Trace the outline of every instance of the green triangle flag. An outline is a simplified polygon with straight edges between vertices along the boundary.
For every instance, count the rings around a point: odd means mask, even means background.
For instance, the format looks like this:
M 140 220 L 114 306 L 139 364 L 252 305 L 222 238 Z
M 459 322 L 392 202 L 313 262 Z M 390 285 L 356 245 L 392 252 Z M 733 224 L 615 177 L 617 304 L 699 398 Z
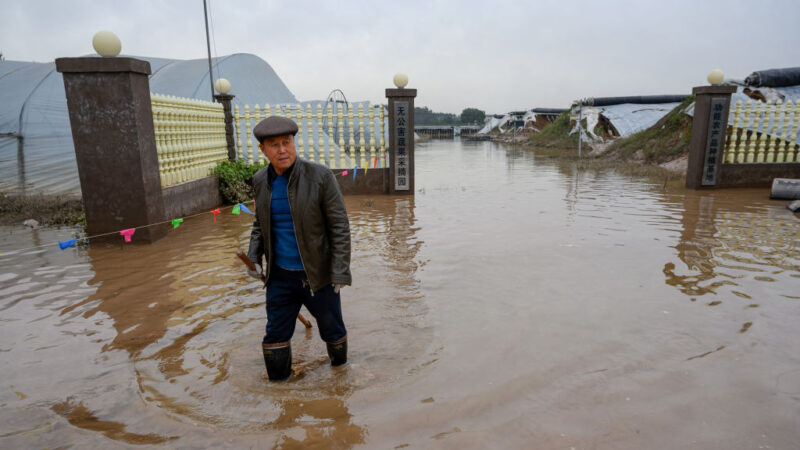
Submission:
M 240 207 L 237 203 L 232 209 L 232 214 L 237 215 L 241 214 L 240 213 Z
M 173 219 L 172 221 L 173 229 L 178 228 L 181 223 L 183 222 L 183 218 L 178 218 L 180 219 Z

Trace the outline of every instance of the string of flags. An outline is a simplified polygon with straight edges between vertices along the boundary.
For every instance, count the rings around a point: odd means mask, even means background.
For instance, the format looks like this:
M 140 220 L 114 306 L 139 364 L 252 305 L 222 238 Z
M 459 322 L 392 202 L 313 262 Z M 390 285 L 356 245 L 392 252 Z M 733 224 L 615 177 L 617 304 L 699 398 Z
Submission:
M 136 230 L 139 229 L 169 223 L 172 225 L 173 230 L 178 228 L 184 222 L 184 218 L 178 218 L 165 221 L 122 230 L 63 241 L 56 241 L 61 251 L 77 245 L 81 241 L 87 241 L 91 239 L 115 234 L 119 234 L 123 238 L 126 243 L 132 242 L 132 238 Z M 241 202 L 237 204 L 223 209 L 231 208 L 231 213 L 235 215 L 239 215 L 243 212 L 252 215 L 256 214 Z M 52 244 L 46 244 L 42 245 L 29 247 L 8 252 L 0 252 L 0 255 L 9 255 L 18 253 L 29 250 L 46 247 Z M 187 216 L 185 218 L 195 217 L 205 214 L 211 213 L 213 218 L 213 222 L 216 223 L 217 215 L 222 213 L 221 208 L 217 208 L 210 211 Z M 358 166 L 355 166 L 352 170 L 353 181 L 355 181 L 358 171 Z M 377 167 L 378 159 L 377 155 L 372 163 L 373 168 Z M 345 169 L 340 176 L 347 176 L 350 171 Z M 366 167 L 363 167 L 365 176 L 369 168 L 369 162 Z M 255 209 L 255 200 L 253 199 L 253 209 Z
M 355 181 L 358 170 L 358 166 L 356 166 L 352 169 L 353 181 Z M 375 156 L 372 165 L 373 169 L 377 167 L 378 160 L 378 156 Z M 366 167 L 363 167 L 364 171 L 364 175 L 366 175 L 369 168 L 369 160 Z M 349 174 L 349 170 L 345 170 L 341 172 L 341 176 L 346 176 Z
M 184 221 L 184 219 L 194 217 L 211 213 L 215 224 L 217 215 L 222 213 L 222 209 L 231 208 L 231 213 L 235 215 L 239 215 L 243 212 L 255 216 L 255 213 L 242 203 L 239 203 L 230 207 L 222 208 L 217 208 L 208 212 L 199 213 L 182 218 L 178 218 L 132 228 L 125 229 L 113 232 L 105 233 L 62 241 L 57 241 L 58 246 L 62 251 L 77 245 L 81 241 L 87 241 L 94 238 L 116 234 L 120 235 L 125 242 L 131 242 L 136 230 L 149 227 L 168 223 L 172 225 L 173 230 L 178 228 Z M 6 252 L 0 252 L 0 255 L 10 255 L 29 250 L 46 247 L 53 244 L 45 244 L 43 245 L 29 247 Z M 253 202 L 255 208 L 255 200 Z

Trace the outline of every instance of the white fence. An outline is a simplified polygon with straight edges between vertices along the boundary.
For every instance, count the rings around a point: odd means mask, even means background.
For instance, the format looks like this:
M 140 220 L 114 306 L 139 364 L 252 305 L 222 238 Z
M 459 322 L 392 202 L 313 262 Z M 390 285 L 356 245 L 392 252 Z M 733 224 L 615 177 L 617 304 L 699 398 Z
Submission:
M 387 116 L 383 106 L 363 105 L 365 104 L 351 105 L 339 103 L 334 105 L 329 103 L 324 111 L 322 105 L 316 105 L 315 112 L 311 105 L 306 105 L 305 109 L 300 105 L 265 105 L 262 109 L 257 105 L 251 110 L 250 105 L 245 105 L 243 113 L 238 106 L 234 107 L 235 136 L 238 159 L 253 163 L 263 163 L 265 160 L 252 133 L 253 127 L 261 120 L 272 115 L 287 117 L 295 121 L 298 126 L 298 132 L 295 138 L 295 146 L 299 157 L 326 165 L 332 169 L 355 168 L 382 168 L 388 166 L 388 155 L 386 146 Z
M 151 93 L 151 99 L 157 154 L 162 187 L 168 186 L 208 176 L 219 161 L 227 160 L 227 148 L 224 112 L 221 104 L 186 98 L 181 98 Z

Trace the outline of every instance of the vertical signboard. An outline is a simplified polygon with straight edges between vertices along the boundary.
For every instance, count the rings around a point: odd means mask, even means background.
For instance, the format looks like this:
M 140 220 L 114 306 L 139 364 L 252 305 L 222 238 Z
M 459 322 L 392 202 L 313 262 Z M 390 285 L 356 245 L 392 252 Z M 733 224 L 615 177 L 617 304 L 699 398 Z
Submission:
M 725 108 L 727 99 L 720 97 L 712 97 L 710 105 L 710 113 L 708 133 L 702 176 L 702 186 L 714 186 L 717 182 L 718 167 L 722 162 L 723 154 L 723 147 L 725 136 L 725 130 L 723 126 Z
M 409 167 L 408 144 L 408 139 L 413 139 L 413 130 L 409 133 L 409 101 L 394 101 L 395 140 L 394 145 L 394 169 L 395 190 L 409 190 Z

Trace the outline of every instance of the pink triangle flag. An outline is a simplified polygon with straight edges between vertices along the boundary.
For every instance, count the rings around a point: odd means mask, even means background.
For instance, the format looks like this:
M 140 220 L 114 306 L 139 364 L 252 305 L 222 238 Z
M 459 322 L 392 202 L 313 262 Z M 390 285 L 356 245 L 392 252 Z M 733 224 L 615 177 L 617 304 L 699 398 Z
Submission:
M 134 233 L 135 233 L 136 229 L 135 228 L 132 228 L 128 229 L 122 230 L 118 233 L 124 237 L 124 241 L 127 242 L 131 242 L 131 238 Z

